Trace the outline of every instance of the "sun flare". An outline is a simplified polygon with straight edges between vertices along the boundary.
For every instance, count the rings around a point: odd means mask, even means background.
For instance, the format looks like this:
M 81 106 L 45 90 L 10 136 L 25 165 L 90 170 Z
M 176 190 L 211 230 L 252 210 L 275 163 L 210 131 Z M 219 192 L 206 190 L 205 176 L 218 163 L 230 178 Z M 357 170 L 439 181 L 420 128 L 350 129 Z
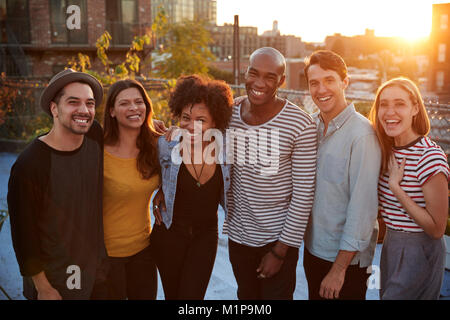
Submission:
M 339 33 L 345 36 L 363 35 L 366 29 L 374 30 L 375 36 L 382 37 L 400 37 L 405 39 L 409 42 L 415 42 L 428 37 L 431 31 L 432 9 L 432 4 L 450 1 L 428 0 L 413 1 L 409 0 L 348 0 L 342 1 L 328 0 L 306 1 L 280 0 L 274 5 L 273 0 L 217 0 L 218 24 L 233 23 L 233 16 L 237 13 L 240 17 L 240 26 L 257 26 L 259 34 L 272 28 L 272 21 L 277 20 L 281 34 L 291 34 L 302 37 L 303 41 L 310 42 L 323 42 L 326 36 Z M 255 6 L 259 8 L 266 8 L 266 10 L 258 10 L 258 14 L 255 14 Z

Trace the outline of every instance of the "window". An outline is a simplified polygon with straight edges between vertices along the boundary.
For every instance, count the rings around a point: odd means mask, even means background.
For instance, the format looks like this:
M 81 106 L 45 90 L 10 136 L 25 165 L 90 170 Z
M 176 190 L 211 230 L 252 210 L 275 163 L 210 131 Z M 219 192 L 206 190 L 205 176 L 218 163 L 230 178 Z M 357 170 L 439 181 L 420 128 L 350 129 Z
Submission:
M 112 37 L 112 43 L 122 45 L 130 45 L 135 35 L 137 35 L 139 31 L 138 12 L 138 7 L 137 0 L 108 0 L 106 3 L 106 13 L 107 19 L 106 24 L 106 28 L 110 33 Z
M 439 44 L 438 51 L 438 62 L 445 62 L 446 58 L 446 44 Z
M 50 12 L 51 34 L 52 43 L 57 44 L 87 44 L 88 40 L 87 27 L 87 19 L 86 0 L 50 0 Z M 80 28 L 70 29 L 66 25 L 67 19 L 71 16 L 67 12 L 67 8 L 72 5 L 77 5 L 80 9 Z
M 0 33 L 1 43 L 17 44 L 18 43 L 23 44 L 30 43 L 30 32 L 29 13 L 28 0 L 0 0 Z
M 444 86 L 444 72 L 442 71 L 438 71 L 436 74 L 436 87 L 437 91 L 442 91 L 442 90 Z
M 446 14 L 442 14 L 441 16 L 440 23 L 440 27 L 441 29 L 446 30 L 448 27 L 448 15 Z

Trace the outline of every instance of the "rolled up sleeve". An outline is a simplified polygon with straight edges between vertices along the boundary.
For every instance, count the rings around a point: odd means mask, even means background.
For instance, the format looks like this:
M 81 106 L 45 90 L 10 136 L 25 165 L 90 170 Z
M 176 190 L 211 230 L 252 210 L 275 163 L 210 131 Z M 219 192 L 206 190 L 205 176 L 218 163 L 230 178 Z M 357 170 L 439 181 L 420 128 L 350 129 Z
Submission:
M 340 250 L 361 252 L 367 249 L 370 243 L 375 226 L 378 210 L 378 196 L 377 189 L 380 165 L 381 165 L 381 153 L 377 139 L 375 134 L 368 134 L 356 140 L 352 148 L 349 166 L 349 180 L 350 188 L 349 201 L 347 209 L 347 215 L 340 243 Z

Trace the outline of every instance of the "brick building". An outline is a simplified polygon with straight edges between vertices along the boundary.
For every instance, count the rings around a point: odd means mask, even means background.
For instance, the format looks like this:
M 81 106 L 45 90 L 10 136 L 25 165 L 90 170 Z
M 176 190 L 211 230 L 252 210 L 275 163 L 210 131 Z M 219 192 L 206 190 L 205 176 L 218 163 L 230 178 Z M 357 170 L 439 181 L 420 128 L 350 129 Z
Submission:
M 212 25 L 216 25 L 217 15 L 217 0 L 152 0 L 151 3 L 152 15 L 153 20 L 161 7 L 167 15 L 169 23 L 179 23 L 185 20 L 193 21 L 196 20 L 203 20 Z
M 93 69 L 103 70 L 100 62 L 96 57 L 96 41 L 104 31 L 108 30 L 112 37 L 112 43 L 107 55 L 115 64 L 123 60 L 134 35 L 143 34 L 151 27 L 151 4 L 149 0 L 2 0 L 0 4 L 0 30 L 1 34 L 0 51 L 0 72 L 4 72 L 9 76 L 32 77 L 50 77 L 64 68 L 69 60 L 80 52 L 89 55 Z
M 444 4 L 433 4 L 432 17 L 432 29 L 430 37 L 430 44 L 429 63 L 430 69 L 429 82 L 429 91 L 437 94 L 444 101 L 450 101 L 450 3 Z
M 233 24 L 225 24 L 222 26 L 211 26 L 209 30 L 213 41 L 210 47 L 210 51 L 220 60 L 231 60 L 233 55 L 233 40 L 234 28 Z M 240 46 L 240 54 L 241 58 L 248 58 L 252 52 L 259 48 L 259 38 L 256 27 L 252 27 L 240 26 L 239 30 Z
M 305 55 L 305 45 L 300 38 L 292 35 L 281 35 L 278 29 L 276 20 L 273 25 L 274 25 L 273 29 L 269 31 L 265 31 L 262 35 L 258 35 L 257 27 L 245 26 L 239 26 L 240 50 L 240 55 L 242 59 L 247 59 L 254 50 L 263 47 L 272 47 L 278 50 L 287 58 L 301 57 Z M 233 24 L 225 24 L 222 26 L 211 26 L 210 31 L 213 42 L 210 46 L 211 52 L 220 60 L 228 60 L 232 59 L 233 51 Z
M 409 48 L 401 39 L 394 37 L 376 37 L 373 29 L 366 29 L 364 35 L 348 36 L 342 36 L 341 34 L 337 33 L 331 36 L 327 36 L 325 40 L 325 45 L 326 49 L 331 50 L 339 54 L 345 58 L 356 58 L 361 55 L 365 56 L 383 51 L 388 49 L 391 52 L 397 55 L 403 55 Z

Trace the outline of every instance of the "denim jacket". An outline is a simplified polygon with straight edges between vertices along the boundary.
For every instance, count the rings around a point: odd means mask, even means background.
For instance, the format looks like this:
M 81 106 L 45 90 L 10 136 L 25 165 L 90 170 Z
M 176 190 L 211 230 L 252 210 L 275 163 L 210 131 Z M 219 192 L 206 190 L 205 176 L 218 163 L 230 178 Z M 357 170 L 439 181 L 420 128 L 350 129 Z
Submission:
M 171 142 L 166 141 L 165 137 L 161 136 L 158 141 L 158 147 L 159 161 L 161 166 L 162 186 L 162 190 L 164 194 L 165 203 L 167 211 L 161 210 L 162 219 L 168 230 L 172 224 L 173 214 L 173 210 L 175 201 L 178 175 L 182 159 L 178 151 L 178 144 L 179 146 L 181 136 L 175 138 Z M 223 181 L 223 191 L 221 195 L 221 199 L 220 204 L 223 208 L 226 216 L 227 212 L 227 202 L 226 194 L 230 186 L 230 165 L 225 163 L 225 151 L 226 149 L 223 143 L 219 148 L 220 155 L 218 162 L 221 165 Z M 174 158 L 172 162 L 172 153 L 174 154 L 173 158 Z

